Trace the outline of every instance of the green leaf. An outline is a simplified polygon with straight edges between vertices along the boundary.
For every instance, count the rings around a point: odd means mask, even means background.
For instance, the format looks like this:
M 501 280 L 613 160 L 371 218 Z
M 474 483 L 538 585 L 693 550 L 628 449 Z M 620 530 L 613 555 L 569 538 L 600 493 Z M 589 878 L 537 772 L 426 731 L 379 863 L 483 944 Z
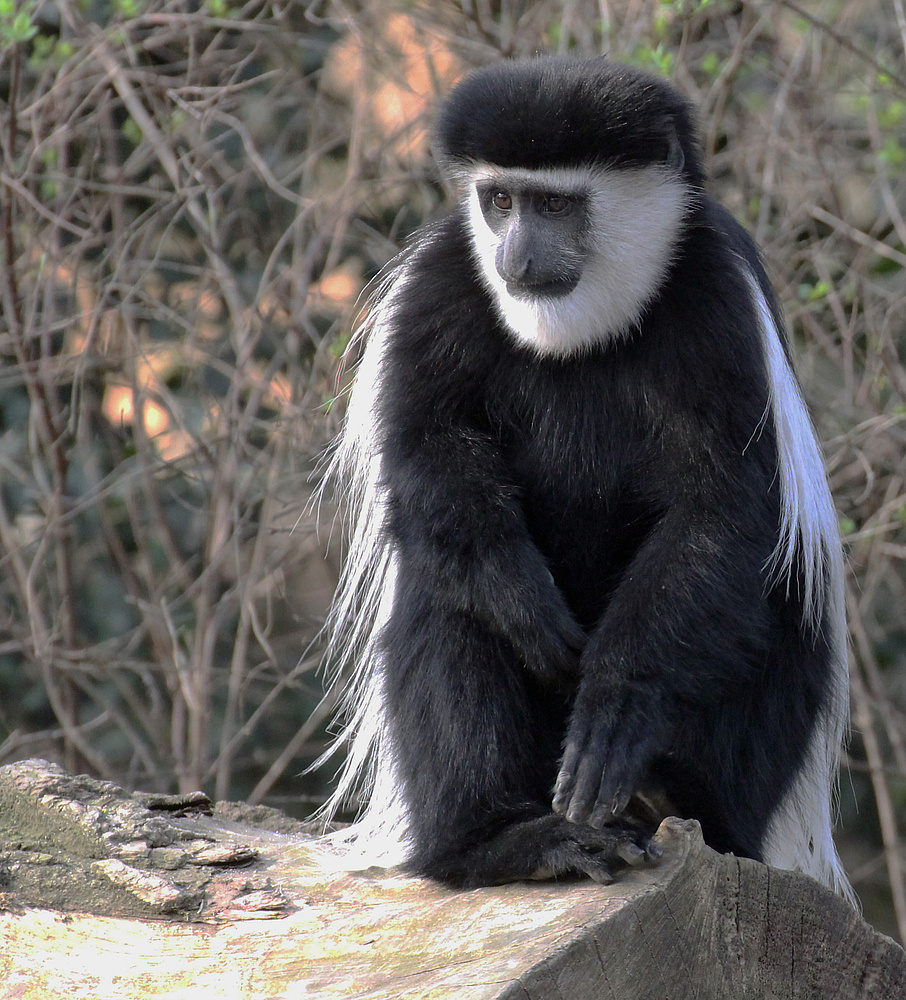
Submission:
M 896 138 L 891 136 L 887 140 L 883 148 L 879 153 L 879 159 L 887 165 L 897 167 L 902 166 L 906 160 L 906 150 L 903 146 Z
M 16 12 L 14 0 L 0 0 L 0 38 L 11 44 L 15 44 L 29 40 L 37 34 L 38 30 L 37 26 L 32 23 L 32 15 L 34 11 L 34 5 L 30 3 L 23 5 L 21 9 Z
M 123 123 L 121 129 L 124 136 L 132 145 L 137 146 L 141 143 L 143 136 L 140 128 L 133 118 L 129 117 Z
M 701 61 L 701 69 L 710 76 L 715 77 L 719 74 L 721 66 L 721 61 L 719 56 L 713 52 L 705 54 Z

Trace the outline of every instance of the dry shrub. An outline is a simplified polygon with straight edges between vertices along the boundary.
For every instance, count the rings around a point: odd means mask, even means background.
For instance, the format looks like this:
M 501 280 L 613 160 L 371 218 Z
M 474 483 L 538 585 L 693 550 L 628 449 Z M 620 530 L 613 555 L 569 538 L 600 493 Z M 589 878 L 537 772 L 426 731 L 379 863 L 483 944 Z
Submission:
M 7 110 L 2 129 L 5 241 L 2 283 L 4 369 L 0 384 L 2 413 L 3 680 L 13 697 L 2 706 L 6 759 L 37 751 L 130 783 L 215 788 L 218 795 L 249 789 L 283 747 L 311 741 L 321 686 L 311 676 L 317 657 L 299 659 L 315 632 L 336 576 L 305 509 L 312 461 L 329 432 L 334 342 L 362 282 L 340 248 L 355 210 L 342 183 L 349 137 L 349 109 L 320 90 L 317 71 L 336 35 L 327 26 L 307 23 L 304 10 L 257 2 L 241 8 L 150 2 L 139 12 L 111 7 L 103 24 L 87 20 L 78 2 L 36 13 L 36 39 L 5 50 L 0 65 Z
M 312 642 L 334 580 L 336 555 L 306 509 L 318 453 L 335 429 L 334 377 L 358 292 L 420 223 L 444 209 L 425 139 L 432 101 L 462 71 L 498 58 L 542 51 L 604 52 L 669 74 L 698 103 L 715 192 L 759 238 L 787 310 L 800 372 L 824 444 L 849 558 L 848 603 L 853 636 L 854 735 L 843 789 L 844 853 L 871 918 L 906 940 L 902 829 L 906 821 L 906 374 L 902 362 L 906 300 L 906 17 L 903 0 L 708 0 L 373 2 L 101 2 L 90 21 L 79 3 L 62 0 L 0 20 L 0 188 L 2 192 L 0 430 L 0 675 L 4 759 L 40 753 L 127 783 L 213 790 L 259 798 L 278 787 L 315 791 L 295 776 L 320 747 L 322 715 Z

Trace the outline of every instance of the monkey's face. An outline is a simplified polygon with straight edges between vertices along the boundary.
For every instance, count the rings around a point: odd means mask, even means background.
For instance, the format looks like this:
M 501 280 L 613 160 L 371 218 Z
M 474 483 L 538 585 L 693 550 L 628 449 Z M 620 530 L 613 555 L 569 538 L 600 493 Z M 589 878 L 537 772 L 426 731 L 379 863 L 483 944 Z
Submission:
M 588 209 L 586 193 L 564 193 L 557 190 L 544 191 L 512 181 L 505 186 L 492 179 L 476 184 L 476 191 L 483 220 L 497 238 L 494 266 L 509 295 L 516 299 L 557 298 L 571 293 L 580 281 L 588 254 Z
M 544 355 L 565 357 L 626 334 L 637 324 L 646 305 L 656 296 L 676 251 L 684 219 L 693 195 L 680 173 L 666 164 L 630 169 L 520 169 L 477 164 L 467 172 L 468 210 L 472 241 L 482 279 L 494 299 L 502 322 L 520 341 Z

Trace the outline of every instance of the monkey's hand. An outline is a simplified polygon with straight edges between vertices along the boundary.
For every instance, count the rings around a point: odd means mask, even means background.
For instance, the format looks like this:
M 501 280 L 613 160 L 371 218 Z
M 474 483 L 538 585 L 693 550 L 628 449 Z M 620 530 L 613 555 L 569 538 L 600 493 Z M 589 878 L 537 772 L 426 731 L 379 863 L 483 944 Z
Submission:
M 572 614 L 550 573 L 544 566 L 533 579 L 511 580 L 508 588 L 499 587 L 495 598 L 490 602 L 497 625 L 519 654 L 528 670 L 547 683 L 574 679 L 578 672 L 580 655 L 586 643 L 586 634 Z
M 623 686 L 603 684 L 592 677 L 585 677 L 578 692 L 567 734 L 564 753 L 554 791 L 553 810 L 571 822 L 601 828 L 621 815 L 633 793 L 637 791 L 650 761 L 669 741 L 670 718 L 655 690 L 642 690 L 643 682 L 636 682 L 632 691 Z
M 409 866 L 414 872 L 437 879 L 454 888 L 467 889 L 522 880 L 548 879 L 564 875 L 584 875 L 601 884 L 611 884 L 620 868 L 658 862 L 663 852 L 651 841 L 649 832 L 625 823 L 601 829 L 570 822 L 561 816 L 549 814 L 537 818 L 510 824 L 490 839 L 455 855 Z

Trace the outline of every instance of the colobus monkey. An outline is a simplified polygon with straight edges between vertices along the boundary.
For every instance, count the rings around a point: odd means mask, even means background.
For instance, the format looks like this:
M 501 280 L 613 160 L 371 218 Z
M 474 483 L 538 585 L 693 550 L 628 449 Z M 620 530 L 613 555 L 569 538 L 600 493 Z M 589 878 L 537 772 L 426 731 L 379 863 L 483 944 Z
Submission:
M 652 859 L 653 803 L 699 822 L 711 847 L 807 874 L 850 894 L 831 836 L 831 800 L 847 708 L 847 671 L 840 540 L 816 438 L 793 373 L 776 300 L 751 238 L 707 192 L 690 106 L 666 81 L 604 59 L 543 58 L 499 63 L 467 76 L 441 106 L 435 132 L 439 164 L 462 198 L 451 216 L 422 230 L 391 268 L 367 321 L 368 339 L 334 465 L 350 485 L 356 524 L 332 624 L 353 676 L 347 706 L 353 740 L 338 799 L 365 781 L 371 803 L 353 831 L 398 842 L 408 870 L 459 888 L 576 873 L 607 882 L 618 865 Z

